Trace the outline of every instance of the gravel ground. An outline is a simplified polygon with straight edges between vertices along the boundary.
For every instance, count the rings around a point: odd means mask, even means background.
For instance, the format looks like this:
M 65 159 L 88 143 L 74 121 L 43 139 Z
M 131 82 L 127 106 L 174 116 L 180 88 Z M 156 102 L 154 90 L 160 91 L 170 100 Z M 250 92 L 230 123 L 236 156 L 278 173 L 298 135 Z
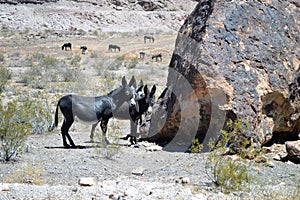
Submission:
M 258 163 L 250 163 L 248 168 L 249 172 L 254 178 L 247 187 L 242 191 L 223 194 L 212 183 L 205 172 L 205 163 L 207 154 L 194 154 L 159 151 L 150 151 L 146 149 L 154 144 L 142 143 L 137 147 L 128 147 L 125 141 L 118 141 L 121 147 L 111 159 L 106 158 L 105 148 L 97 147 L 97 143 L 90 143 L 88 134 L 80 132 L 71 132 L 72 136 L 78 145 L 86 147 L 81 149 L 62 149 L 61 138 L 56 129 L 56 133 L 40 136 L 31 136 L 28 141 L 28 152 L 14 161 L 0 164 L 1 173 L 0 178 L 4 180 L 11 180 L 15 177 L 29 183 L 0 183 L 0 199 L 110 199 L 183 199 L 255 199 L 259 198 L 268 199 L 275 197 L 288 197 L 295 198 L 294 192 L 299 186 L 299 176 L 300 166 L 289 162 L 272 161 L 270 166 Z M 92 186 L 80 186 L 79 179 L 90 176 L 96 183 Z M 17 169 L 23 169 L 24 173 L 17 175 Z M 34 178 L 34 173 L 41 174 Z M 38 185 L 30 184 L 38 181 Z

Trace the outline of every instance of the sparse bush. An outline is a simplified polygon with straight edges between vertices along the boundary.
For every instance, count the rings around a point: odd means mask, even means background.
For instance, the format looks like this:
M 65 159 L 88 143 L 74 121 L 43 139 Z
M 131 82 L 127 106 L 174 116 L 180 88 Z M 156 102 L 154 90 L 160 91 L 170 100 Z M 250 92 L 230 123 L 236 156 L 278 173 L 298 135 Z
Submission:
M 192 141 L 191 147 L 190 148 L 190 152 L 193 153 L 200 153 L 201 149 L 202 151 L 203 146 L 204 145 L 200 143 L 197 138 L 194 138 Z
M 59 60 L 50 56 L 46 56 L 43 54 L 36 53 L 27 61 L 31 64 L 23 74 L 22 74 L 20 82 L 30 86 L 34 88 L 40 89 L 44 89 L 48 86 L 50 82 L 55 82 L 62 81 L 69 82 L 77 80 L 80 75 L 80 69 L 68 68 L 67 64 L 64 60 Z M 71 62 L 72 64 L 77 65 L 80 60 L 80 56 L 72 59 Z
M 98 54 L 94 52 L 93 51 L 90 55 L 90 58 L 98 58 Z
M 95 36 L 98 36 L 98 31 L 96 30 L 94 30 L 92 34 Z
M 126 62 L 126 66 L 128 69 L 132 69 L 135 68 L 139 61 L 138 62 L 138 58 L 135 58 L 133 59 L 128 62 Z
M 246 164 L 242 161 L 233 160 L 229 157 L 224 155 L 228 153 L 233 153 L 232 150 L 233 150 L 237 153 L 245 152 L 246 146 L 248 146 L 250 142 L 247 140 L 239 141 L 239 147 L 237 152 L 235 146 L 230 146 L 235 142 L 234 140 L 240 135 L 245 135 L 249 125 L 244 125 L 240 119 L 238 119 L 234 121 L 230 120 L 227 125 L 228 130 L 221 130 L 221 138 L 216 142 L 211 140 L 209 145 L 211 150 L 213 150 L 209 155 L 206 161 L 205 170 L 207 175 L 216 185 L 220 187 L 222 192 L 228 193 L 232 190 L 239 190 L 245 187 L 245 183 L 250 182 L 251 178 L 248 172 Z M 228 152 L 228 146 L 230 150 Z
M 119 143 L 121 136 L 121 132 L 120 128 L 115 122 L 111 120 L 109 126 L 108 131 L 113 134 L 111 136 L 110 134 L 109 140 L 110 144 L 107 145 L 107 144 L 102 145 L 102 148 L 98 150 L 98 153 L 102 154 L 105 158 L 109 159 L 113 159 L 113 157 L 119 153 L 120 153 L 121 149 L 121 145 Z M 97 138 L 104 143 L 104 138 L 98 134 L 95 135 L 99 137 Z
M 67 69 L 61 74 L 63 78 L 62 81 L 68 82 L 72 82 L 78 80 L 80 75 L 80 70 L 78 69 Z
M 247 136 L 247 131 L 249 130 L 249 126 L 247 122 L 245 124 L 241 119 L 237 119 L 234 121 L 230 120 L 227 122 L 227 126 L 226 130 L 220 130 L 221 134 L 220 138 L 217 142 L 215 148 L 224 148 L 228 147 L 229 149 L 228 153 L 230 154 L 235 153 L 242 154 L 250 144 L 250 140 Z
M 0 62 L 3 62 L 4 60 L 4 55 L 2 54 L 0 54 Z
M 72 59 L 70 63 L 71 65 L 75 67 L 79 67 L 79 64 L 81 60 L 81 57 L 79 55 L 75 55 Z
M 78 35 L 82 35 L 82 36 L 86 35 L 86 31 L 82 30 L 84 29 L 79 29 L 77 32 Z
M 29 117 L 28 122 L 30 125 L 32 134 L 42 134 L 48 131 L 49 131 L 50 128 L 53 122 L 53 120 L 51 114 L 51 106 L 46 94 L 41 92 L 39 92 L 30 98 L 35 100 L 29 100 L 29 98 L 26 98 L 26 99 L 23 103 L 25 107 L 27 110 L 27 114 Z
M 8 103 L 7 106 L 0 105 L 0 117 L 1 115 L 0 122 L 0 158 L 7 161 L 21 153 L 24 146 L 26 140 L 29 134 L 30 124 L 25 122 L 28 121 L 28 116 L 24 106 L 20 106 L 14 101 Z
M 251 179 L 249 174 L 247 168 L 246 164 L 240 161 L 233 160 L 229 157 L 217 154 L 216 152 L 211 152 L 207 160 L 205 165 L 205 169 L 206 173 L 208 176 L 216 185 L 220 187 L 222 192 L 227 193 L 228 193 L 233 190 L 239 190 L 246 187 L 244 183 L 248 183 Z
M 20 154 L 24 148 L 25 142 L 30 133 L 39 134 L 44 133 L 49 130 L 49 129 L 52 124 L 52 120 L 50 110 L 50 106 L 47 98 L 40 93 L 38 93 L 31 101 L 28 97 L 22 102 L 18 102 L 14 101 L 10 102 L 6 105 L 0 105 L 0 140 L 1 138 L 0 147 L 0 158 L 8 161 Z
M 0 94 L 4 88 L 4 87 L 9 79 L 11 78 L 11 74 L 10 70 L 9 70 L 2 65 L 0 65 Z

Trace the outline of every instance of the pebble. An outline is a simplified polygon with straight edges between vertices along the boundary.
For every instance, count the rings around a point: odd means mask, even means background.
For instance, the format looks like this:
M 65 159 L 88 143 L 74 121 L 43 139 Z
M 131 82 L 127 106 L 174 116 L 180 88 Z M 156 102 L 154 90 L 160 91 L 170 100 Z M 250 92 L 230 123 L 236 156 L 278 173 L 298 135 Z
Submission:
M 183 177 L 181 183 L 184 184 L 189 184 L 190 183 L 190 179 L 187 177 Z
M 277 154 L 273 157 L 273 160 L 280 161 L 281 161 L 281 157 Z
M 78 182 L 80 186 L 95 186 L 96 184 L 96 182 L 94 178 L 92 177 L 83 177 L 85 178 L 80 178 Z
M 135 196 L 140 192 L 134 187 L 129 187 L 126 191 L 125 189 L 124 195 L 127 196 L 131 197 Z
M 142 176 L 144 173 L 145 169 L 146 168 L 140 167 L 139 168 L 132 170 L 132 174 L 135 175 Z
M 150 146 L 145 149 L 148 151 L 161 151 L 162 149 L 162 147 L 157 145 L 153 145 L 155 146 Z
M 0 191 L 9 191 L 10 190 L 8 186 L 6 185 L 1 185 L 0 187 Z

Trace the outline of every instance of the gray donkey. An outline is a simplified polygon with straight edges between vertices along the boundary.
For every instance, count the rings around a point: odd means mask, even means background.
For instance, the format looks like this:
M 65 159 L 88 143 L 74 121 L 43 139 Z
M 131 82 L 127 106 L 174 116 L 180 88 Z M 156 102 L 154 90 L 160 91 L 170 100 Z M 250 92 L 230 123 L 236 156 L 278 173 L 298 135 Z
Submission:
M 134 83 L 135 80 L 133 76 L 129 84 L 128 85 L 124 76 L 122 79 L 122 86 L 112 91 L 107 95 L 93 97 L 89 97 L 74 95 L 70 94 L 63 97 L 59 100 L 56 108 L 55 119 L 55 125 L 57 128 L 58 122 L 58 109 L 59 107 L 64 117 L 64 121 L 62 125 L 61 130 L 64 148 L 77 148 L 68 132 L 70 128 L 74 121 L 75 117 L 79 119 L 84 122 L 88 122 L 93 123 L 93 130 L 100 121 L 100 126 L 102 130 L 104 138 L 106 143 L 108 143 L 106 136 L 107 129 L 107 125 L 110 118 L 113 117 L 114 112 L 120 108 L 124 103 L 129 104 L 134 95 L 131 87 Z M 70 146 L 67 142 L 67 138 L 70 144 Z

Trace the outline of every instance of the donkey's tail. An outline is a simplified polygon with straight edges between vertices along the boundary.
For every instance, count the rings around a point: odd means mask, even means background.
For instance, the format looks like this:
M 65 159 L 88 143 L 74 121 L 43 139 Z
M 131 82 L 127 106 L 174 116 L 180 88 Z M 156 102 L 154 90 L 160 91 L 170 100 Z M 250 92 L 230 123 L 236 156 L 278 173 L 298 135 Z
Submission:
M 55 117 L 55 123 L 54 124 L 56 128 L 58 124 L 58 113 L 59 101 L 56 108 Z
M 56 109 L 55 115 L 55 119 L 54 123 L 50 126 L 49 131 L 53 131 L 56 126 L 57 128 L 58 122 L 58 110 L 59 104 L 58 102 Z

